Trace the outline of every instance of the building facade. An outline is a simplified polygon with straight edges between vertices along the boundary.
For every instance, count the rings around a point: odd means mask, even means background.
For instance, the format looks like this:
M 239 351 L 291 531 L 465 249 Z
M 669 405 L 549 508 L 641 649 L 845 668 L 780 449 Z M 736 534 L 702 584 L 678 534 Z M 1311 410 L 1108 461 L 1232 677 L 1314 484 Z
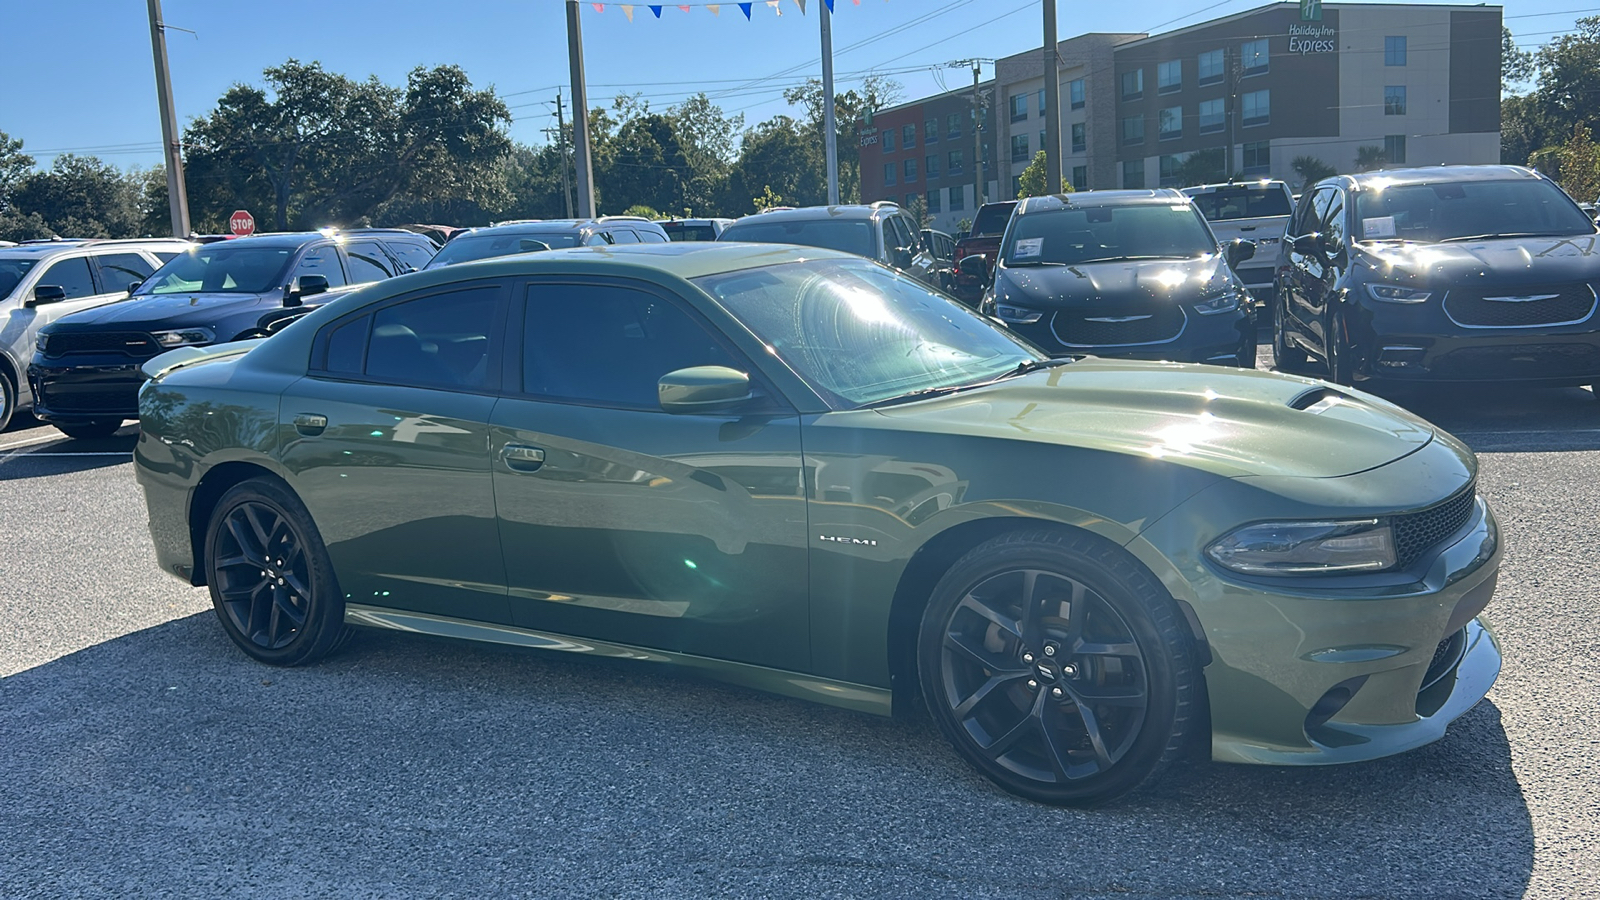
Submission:
M 921 202 L 935 229 L 954 234 L 963 220 L 970 220 L 983 199 L 974 197 L 975 165 L 984 165 L 985 196 L 990 199 L 998 196 L 994 172 L 994 133 L 991 97 L 992 83 L 979 84 L 978 144 L 981 148 L 982 161 L 975 160 L 973 91 L 970 87 L 875 112 L 870 120 L 858 120 L 861 196 L 863 201 L 890 200 L 910 208 Z

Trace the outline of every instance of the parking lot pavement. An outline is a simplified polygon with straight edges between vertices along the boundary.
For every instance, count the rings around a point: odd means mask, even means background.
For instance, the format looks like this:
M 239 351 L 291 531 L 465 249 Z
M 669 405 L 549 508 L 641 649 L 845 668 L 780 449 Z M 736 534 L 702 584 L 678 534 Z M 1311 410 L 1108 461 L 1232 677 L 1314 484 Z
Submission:
M 1482 452 L 1481 488 L 1497 509 L 1508 548 L 1497 599 L 1487 611 L 1501 638 L 1506 666 L 1493 692 L 1437 743 L 1386 761 L 1330 768 L 1282 769 L 1204 764 L 1118 805 L 1088 812 L 1047 808 L 1008 797 L 965 768 L 926 720 L 890 721 L 696 680 L 652 667 L 369 632 L 319 666 L 278 671 L 245 660 L 212 620 L 206 594 L 156 572 L 128 457 L 134 426 L 103 442 L 60 442 L 44 427 L 0 434 L 0 502 L 8 525 L 0 569 L 0 767 L 0 897 L 122 895 L 680 897 L 1403 898 L 1600 895 L 1600 766 L 1594 719 L 1600 704 L 1600 583 L 1594 510 L 1600 509 L 1600 402 L 1575 389 L 1504 393 L 1432 391 L 1408 399 Z

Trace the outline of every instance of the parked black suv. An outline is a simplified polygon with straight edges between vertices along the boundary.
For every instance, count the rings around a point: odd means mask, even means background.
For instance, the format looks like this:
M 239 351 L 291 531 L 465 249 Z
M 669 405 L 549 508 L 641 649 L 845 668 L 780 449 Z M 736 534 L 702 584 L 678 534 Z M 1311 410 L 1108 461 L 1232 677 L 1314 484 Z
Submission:
M 139 367 L 147 359 L 173 347 L 201 345 L 265 336 L 348 289 L 410 271 L 433 246 L 427 237 L 404 231 L 370 229 L 347 234 L 316 232 L 260 235 L 194 246 L 168 261 L 135 288 L 128 298 L 63 317 L 41 329 L 27 374 L 34 398 L 34 415 L 73 437 L 105 436 L 115 431 L 124 419 L 137 417 L 137 392 L 144 380 Z
M 1249 294 L 1233 268 L 1254 253 L 1254 243 L 1240 239 L 1220 246 L 1206 221 L 1190 201 L 1174 189 L 1099 191 L 1036 197 L 1019 201 L 1001 243 L 993 280 L 979 308 L 1049 352 L 1207 363 L 1253 368 L 1255 364 L 1255 313 Z M 982 279 L 987 265 L 981 255 L 970 255 L 959 263 L 964 276 Z
M 942 288 L 939 262 L 921 241 L 918 223 L 891 201 L 878 201 L 869 205 L 822 206 L 799 208 L 777 208 L 740 218 L 721 232 L 718 241 L 793 244 L 831 249 L 855 254 L 897 269 L 933 287 Z
M 1365 380 L 1521 381 L 1554 385 L 1600 384 L 1600 319 L 1596 315 L 1596 286 L 1600 284 L 1600 258 L 1596 226 L 1556 184 L 1534 171 L 1515 166 L 1463 166 L 1384 171 L 1324 179 L 1301 198 L 1285 241 L 1277 275 L 1279 303 L 1274 305 L 1274 352 L 1278 366 L 1305 364 L 1308 352 L 1324 362 L 1329 380 L 1344 384 Z
M 434 268 L 519 253 L 587 246 L 605 246 L 644 243 L 668 243 L 670 239 L 661 226 L 645 218 L 633 216 L 607 216 L 596 219 L 550 220 L 523 220 L 504 222 L 455 234 L 427 267 Z

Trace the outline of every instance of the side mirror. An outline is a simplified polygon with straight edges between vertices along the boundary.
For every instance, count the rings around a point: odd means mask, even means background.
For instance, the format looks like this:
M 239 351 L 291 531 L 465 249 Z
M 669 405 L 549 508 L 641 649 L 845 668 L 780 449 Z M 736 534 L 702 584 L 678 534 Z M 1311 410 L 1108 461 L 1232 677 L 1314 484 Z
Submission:
M 1256 250 L 1256 242 L 1243 239 L 1235 239 L 1226 243 L 1225 252 L 1229 268 L 1237 268 L 1239 264 L 1254 257 Z
M 23 305 L 30 306 L 43 305 L 65 301 L 67 297 L 64 287 L 57 285 L 37 285 L 34 289 L 32 297 Z
M 305 297 L 312 296 L 326 292 L 330 288 L 326 276 L 314 274 L 297 275 L 286 290 L 283 303 L 284 307 L 296 307 L 302 304 Z
M 980 283 L 986 281 L 988 277 L 988 267 L 987 262 L 981 254 L 974 254 L 962 258 L 957 265 L 958 272 L 962 275 L 971 278 L 977 279 Z
M 143 285 L 143 280 L 138 281 L 133 281 L 128 284 L 127 290 L 130 295 Z
M 522 252 L 537 252 L 550 250 L 552 248 L 546 243 L 541 241 L 529 239 L 523 239 L 518 243 Z
M 668 413 L 689 413 L 718 411 L 728 409 L 746 401 L 752 396 L 748 374 L 721 366 L 700 366 L 675 370 L 664 375 L 658 382 L 658 394 L 661 408 Z
M 1322 253 L 1325 249 L 1325 242 L 1322 234 L 1315 232 L 1295 237 L 1290 241 L 1293 251 L 1303 255 L 1314 255 Z
M 893 248 L 890 255 L 892 264 L 896 269 L 906 269 L 911 267 L 914 257 L 914 248 L 910 247 Z

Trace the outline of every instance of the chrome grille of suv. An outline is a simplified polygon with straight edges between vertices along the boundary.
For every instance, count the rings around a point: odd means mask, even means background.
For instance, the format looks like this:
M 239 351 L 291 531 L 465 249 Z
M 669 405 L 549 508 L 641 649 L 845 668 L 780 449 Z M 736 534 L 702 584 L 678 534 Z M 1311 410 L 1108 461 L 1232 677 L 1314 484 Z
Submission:
M 1447 315 L 1460 326 L 1480 328 L 1501 327 L 1513 328 L 1573 323 L 1588 319 L 1596 307 L 1596 293 L 1587 284 L 1559 284 L 1561 285 L 1456 288 L 1447 291 L 1443 304 Z
M 1095 310 L 1074 309 L 1057 311 L 1053 316 L 1051 327 L 1056 337 L 1065 344 L 1075 346 L 1114 346 L 1159 343 L 1173 340 L 1182 333 L 1186 321 L 1184 312 L 1177 305 L 1163 304 L 1139 308 L 1126 307 Z
M 1419 512 L 1393 517 L 1392 521 L 1398 566 L 1407 567 L 1429 549 L 1456 532 L 1467 522 L 1475 506 L 1475 481 L 1443 503 Z

